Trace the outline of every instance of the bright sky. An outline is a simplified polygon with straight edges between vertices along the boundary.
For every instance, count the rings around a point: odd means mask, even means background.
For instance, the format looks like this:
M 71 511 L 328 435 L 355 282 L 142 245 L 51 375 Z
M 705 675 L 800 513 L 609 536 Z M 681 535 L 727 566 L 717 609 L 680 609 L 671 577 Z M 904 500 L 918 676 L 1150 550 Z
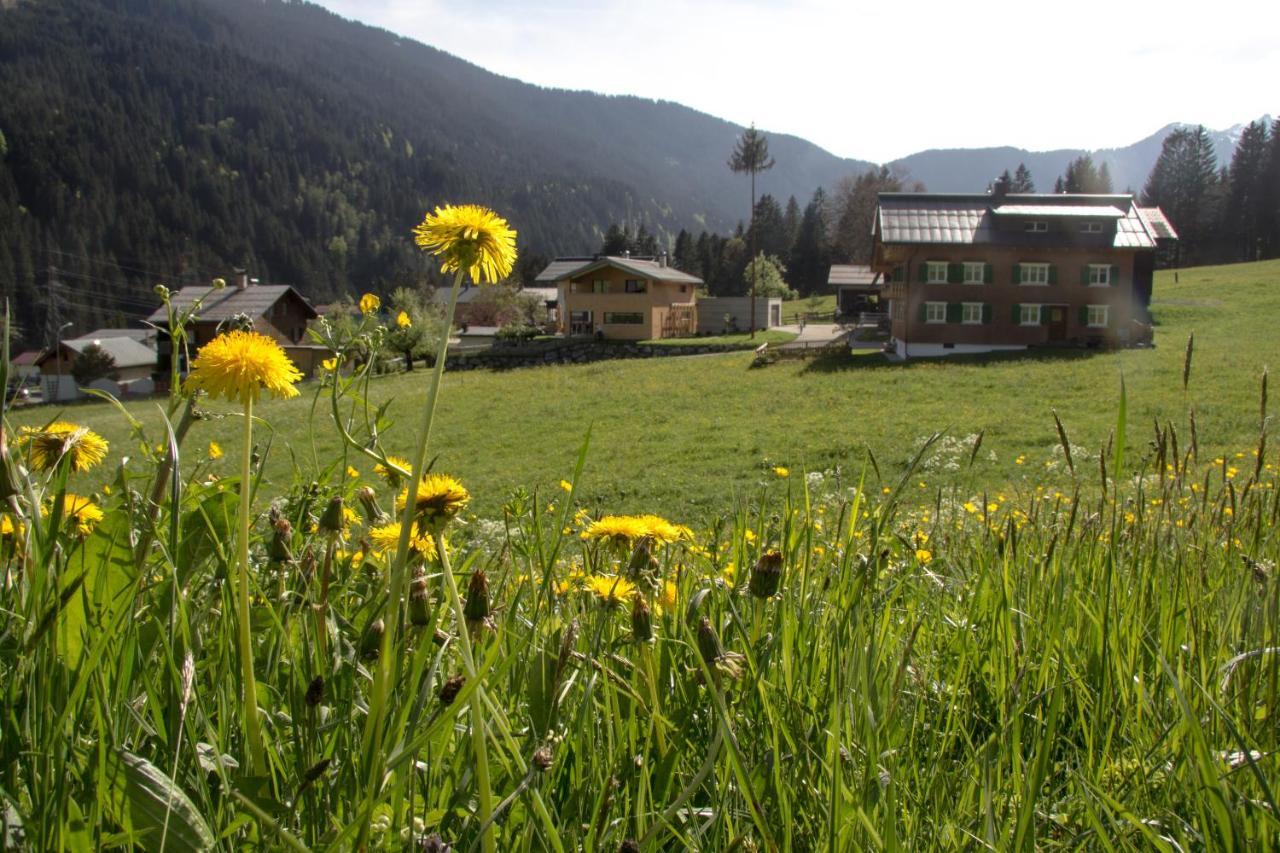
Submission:
M 1280 110 L 1280 3 L 1275 0 L 1044 2 L 805 0 L 488 0 L 482 3 L 433 0 L 319 0 L 320 4 L 341 15 L 416 39 L 503 75 L 546 86 L 675 101 L 733 122 L 805 138 L 840 156 L 885 162 L 923 149 L 1012 145 L 1032 150 L 1125 146 L 1176 120 L 1221 129 Z

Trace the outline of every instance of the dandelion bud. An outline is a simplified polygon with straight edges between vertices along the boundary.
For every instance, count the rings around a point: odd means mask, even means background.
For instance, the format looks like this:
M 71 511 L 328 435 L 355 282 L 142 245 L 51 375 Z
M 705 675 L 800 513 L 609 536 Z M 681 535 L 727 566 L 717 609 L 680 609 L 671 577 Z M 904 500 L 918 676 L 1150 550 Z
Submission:
M 339 495 L 335 495 L 329 502 L 319 521 L 318 525 L 321 530 L 331 533 L 339 533 L 343 528 L 343 498 Z
M 322 676 L 316 676 L 310 683 L 305 694 L 305 701 L 307 705 L 314 707 L 323 702 L 325 694 L 325 683 Z
M 366 515 L 367 520 L 370 526 L 387 524 L 388 518 L 378 505 L 376 492 L 372 487 L 364 486 L 357 490 L 356 495 Z
M 487 577 L 482 570 L 475 570 L 471 576 L 464 607 L 464 614 L 468 624 L 476 624 L 484 622 L 488 617 L 490 612 Z
M 291 562 L 292 558 L 290 543 L 292 535 L 292 527 L 287 518 L 279 517 L 272 521 L 273 533 L 268 549 L 268 556 L 271 561 L 277 563 Z
M 453 849 L 449 844 L 445 842 L 439 834 L 433 832 L 422 838 L 420 842 L 419 847 L 422 853 L 450 853 Z
M 385 629 L 384 621 L 380 618 L 370 624 L 361 640 L 360 651 L 362 656 L 366 658 L 374 658 L 378 657 Z
M 748 589 L 751 595 L 760 599 L 767 599 L 777 594 L 781 582 L 783 570 L 783 556 L 778 549 L 769 549 L 763 552 L 751 572 Z
M 410 585 L 409 602 L 409 610 L 410 620 L 413 625 L 421 627 L 430 623 L 431 617 L 427 578 L 424 570 L 418 565 Z
M 219 277 L 212 280 L 212 285 L 213 289 L 218 290 L 226 288 L 226 283 L 224 278 Z
M 642 596 L 637 595 L 634 599 L 631 615 L 632 636 L 634 641 L 640 643 L 648 642 L 653 638 L 650 607 Z
M 641 853 L 642 848 L 636 840 L 628 838 L 622 841 L 618 849 L 618 853 Z
M 545 772 L 553 765 L 553 754 L 551 748 L 546 745 L 542 745 L 532 754 L 531 763 L 540 771 Z
M 644 535 L 637 540 L 630 558 L 628 570 L 634 577 L 651 568 L 655 561 L 652 555 L 652 545 L 654 540 L 652 535 Z
M 720 639 L 708 618 L 702 617 L 699 622 L 697 633 L 697 643 L 704 662 L 709 666 L 713 666 L 717 659 L 723 656 L 724 652 Z
M 170 295 L 170 291 L 164 284 L 160 283 L 153 288 L 154 293 L 163 301 L 168 302 Z
M 457 696 L 464 686 L 466 681 L 465 676 L 459 674 L 452 676 L 446 680 L 439 692 L 438 697 L 442 705 L 448 706 L 454 703 Z

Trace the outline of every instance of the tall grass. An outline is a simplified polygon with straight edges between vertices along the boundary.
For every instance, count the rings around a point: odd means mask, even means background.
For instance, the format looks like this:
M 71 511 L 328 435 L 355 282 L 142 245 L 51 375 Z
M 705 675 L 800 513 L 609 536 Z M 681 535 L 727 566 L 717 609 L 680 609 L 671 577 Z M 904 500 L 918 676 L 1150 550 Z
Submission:
M 917 484 L 921 447 L 901 478 L 880 487 L 869 459 L 855 485 L 783 471 L 749 501 L 726 504 L 719 520 L 672 544 L 594 542 L 579 535 L 591 519 L 574 498 L 583 470 L 609 467 L 584 443 L 561 491 L 511 493 L 499 518 L 450 528 L 436 545 L 448 557 L 409 566 L 429 604 L 386 637 L 388 557 L 373 555 L 367 533 L 397 489 L 347 476 L 347 455 L 333 457 L 321 477 L 253 498 L 251 670 L 256 671 L 265 767 L 251 774 L 239 687 L 233 574 L 239 478 L 167 429 L 164 454 L 195 473 L 147 506 L 165 461 L 121 462 L 92 534 L 32 510 L 68 487 L 65 466 L 47 476 L 27 472 L 21 450 L 9 441 L 11 533 L 2 539 L 0 789 L 3 845 L 31 849 L 351 849 L 359 840 L 382 850 L 442 840 L 469 851 L 490 833 L 500 850 L 731 849 L 991 848 L 1270 849 L 1280 837 L 1275 788 L 1280 672 L 1277 455 L 1267 445 L 1265 403 L 1257 444 L 1209 461 L 1175 424 L 1155 423 L 1145 443 L 1121 403 L 1109 447 L 1077 448 L 1056 423 L 1071 469 L 1062 479 L 1003 493 L 974 493 L 971 472 L 957 471 L 924 492 Z M 382 414 L 366 409 L 359 379 L 326 388 L 338 427 L 376 454 Z M 781 551 L 784 572 L 776 595 L 752 596 L 752 573 L 767 548 Z M 394 654 L 381 737 L 365 736 L 376 673 Z M 335 496 L 366 513 L 330 535 L 317 522 Z M 625 578 L 638 592 L 618 598 L 591 582 Z M 271 448 L 263 442 L 248 467 L 255 485 Z M 315 617 L 326 579 L 320 642 Z

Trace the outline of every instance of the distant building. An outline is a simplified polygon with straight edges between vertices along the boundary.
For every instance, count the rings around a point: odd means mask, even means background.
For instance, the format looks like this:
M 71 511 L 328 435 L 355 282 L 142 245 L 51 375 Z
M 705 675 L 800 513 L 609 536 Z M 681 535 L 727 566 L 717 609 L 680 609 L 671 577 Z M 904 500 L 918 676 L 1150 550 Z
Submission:
M 856 315 L 863 312 L 879 312 L 884 309 L 880 299 L 885 285 L 882 276 L 865 265 L 832 265 L 829 272 L 828 287 L 836 296 L 836 314 L 843 316 Z
M 1132 195 L 1032 194 L 963 194 L 881 193 L 874 221 L 872 270 L 886 277 L 891 322 L 890 355 L 902 358 L 1050 346 L 1120 346 L 1150 340 L 1148 313 L 1155 254 L 1160 242 L 1177 238 L 1157 209 L 1139 208 Z
M 296 289 L 288 285 L 260 285 L 243 273 L 237 275 L 234 284 L 221 288 L 209 286 L 187 286 L 171 294 L 169 307 L 161 306 L 146 319 L 161 330 L 158 336 L 158 378 L 162 386 L 168 381 L 173 355 L 168 329 L 170 308 L 175 317 L 190 313 L 187 343 L 190 357 L 239 317 L 245 317 L 254 330 L 277 340 L 305 377 L 309 376 L 330 353 L 326 347 L 305 343 L 307 323 L 318 317 L 317 311 Z M 186 371 L 186 355 L 179 354 L 181 373 Z
M 558 292 L 558 332 L 568 335 L 594 335 L 608 339 L 631 340 L 692 336 L 698 329 L 696 290 L 703 280 L 667 265 L 666 258 L 652 259 L 624 255 L 556 259 L 537 277 L 536 282 L 542 285 L 554 283 Z
M 44 353 L 37 362 L 44 385 L 44 399 L 48 401 L 67 401 L 81 396 L 79 384 L 74 377 L 72 368 L 77 358 L 93 345 L 112 357 L 115 366 L 110 376 L 90 385 L 118 396 L 151 394 L 154 390 L 153 376 L 157 366 L 157 350 L 135 338 L 131 333 L 138 330 L 99 329 L 89 335 L 61 341 L 60 347 Z

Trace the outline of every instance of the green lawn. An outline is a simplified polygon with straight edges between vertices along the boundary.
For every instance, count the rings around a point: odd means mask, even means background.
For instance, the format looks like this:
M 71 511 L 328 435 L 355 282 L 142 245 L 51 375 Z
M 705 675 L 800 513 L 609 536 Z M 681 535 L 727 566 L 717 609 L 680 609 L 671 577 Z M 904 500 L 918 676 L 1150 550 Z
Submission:
M 799 315 L 807 313 L 829 314 L 836 309 L 836 298 L 834 294 L 820 295 L 817 299 L 804 298 L 784 302 L 782 306 L 782 324 L 797 324 Z
M 944 455 L 930 460 L 925 480 L 938 481 L 963 458 L 960 485 L 976 493 L 1034 483 L 1058 474 L 1059 441 L 1052 414 L 1056 409 L 1073 444 L 1096 453 L 1113 430 L 1122 376 L 1128 391 L 1130 446 L 1143 448 L 1154 421 L 1174 423 L 1184 444 L 1190 439 L 1187 411 L 1195 407 L 1201 455 L 1240 452 L 1257 444 L 1259 382 L 1264 368 L 1280 361 L 1274 318 L 1280 315 L 1280 261 L 1183 270 L 1176 285 L 1170 272 L 1159 274 L 1155 290 L 1156 348 L 1101 353 L 1070 352 L 888 364 L 875 354 L 781 363 L 753 370 L 751 352 L 686 359 L 631 360 L 497 372 L 447 374 L 433 443 L 438 469 L 456 473 L 471 487 L 479 515 L 493 515 L 516 486 L 549 490 L 571 473 L 583 436 L 591 429 L 591 447 L 579 494 L 587 506 L 610 511 L 660 511 L 695 524 L 729 506 L 732 498 L 754 494 L 775 465 L 855 479 L 869 448 L 885 481 L 903 468 L 920 442 L 937 429 L 955 437 Z M 283 487 L 293 475 L 311 480 L 319 467 L 346 462 L 330 426 L 320 422 L 310 438 L 312 384 L 303 387 L 302 399 L 264 404 L 259 413 L 276 432 L 266 475 Z M 429 373 L 422 370 L 374 381 L 372 404 L 389 400 L 390 427 L 382 433 L 387 450 L 407 456 Z M 108 404 L 69 406 L 64 416 L 95 427 L 122 454 L 133 454 L 124 419 Z M 234 472 L 236 420 L 216 418 L 195 425 L 193 449 L 215 438 L 227 449 L 221 470 Z M 156 402 L 137 402 L 128 407 L 158 442 L 160 420 Z M 1195 332 L 1195 352 L 1189 390 L 1184 395 L 1181 380 L 1187 337 Z M 13 413 L 16 424 L 34 424 L 57 414 L 49 407 Z M 972 470 L 959 440 L 981 432 L 985 437 Z M 355 463 L 363 475 L 371 469 L 363 460 Z

